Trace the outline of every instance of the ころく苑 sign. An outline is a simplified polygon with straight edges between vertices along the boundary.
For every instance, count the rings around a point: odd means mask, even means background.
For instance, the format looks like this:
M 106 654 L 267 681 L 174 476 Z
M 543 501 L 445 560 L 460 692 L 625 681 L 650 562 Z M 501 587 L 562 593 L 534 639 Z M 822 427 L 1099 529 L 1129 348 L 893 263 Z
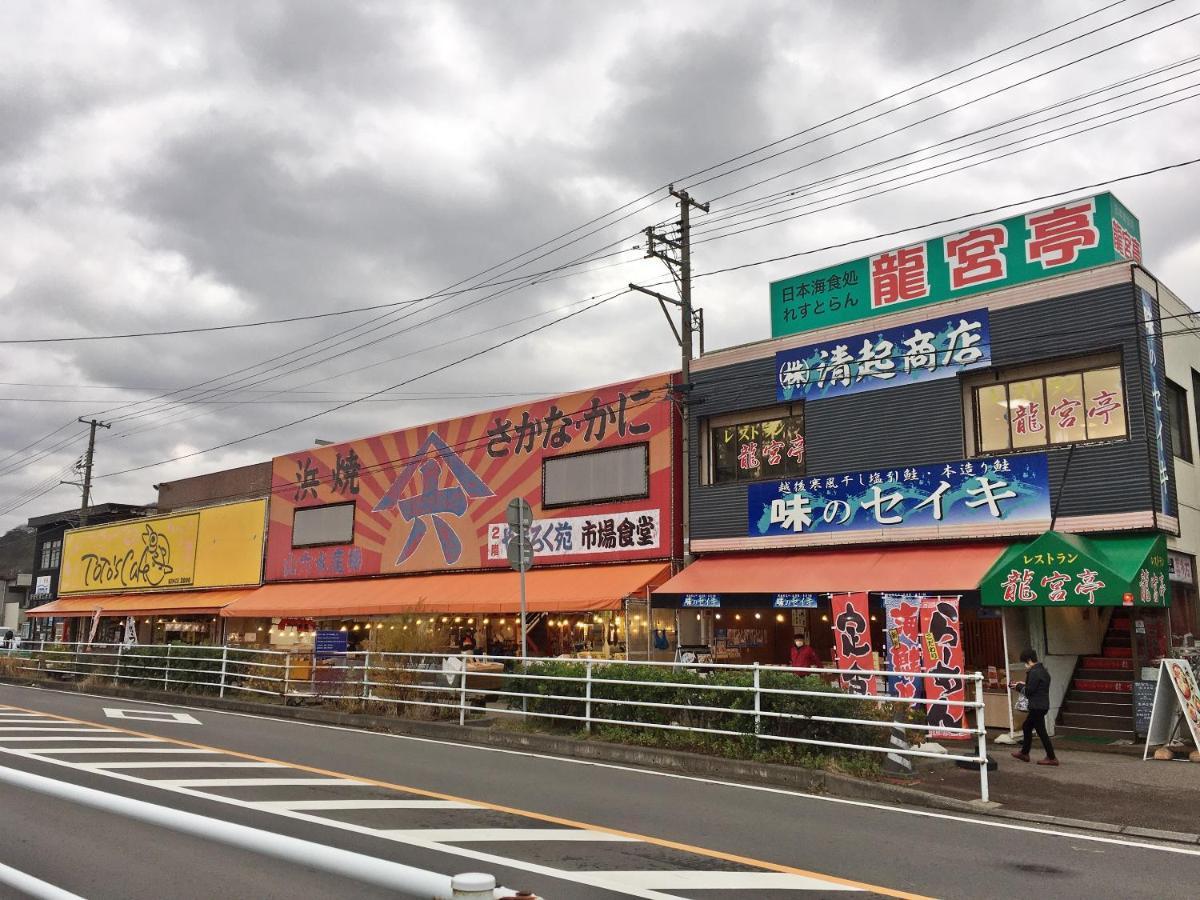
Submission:
M 1049 519 L 1050 511 L 1047 463 L 1045 454 L 1018 455 L 880 471 L 872 471 L 749 484 L 747 494 L 749 530 L 750 537 L 807 534 L 817 532 L 874 530 L 896 531 L 916 527 L 1024 522 Z
M 528 524 L 529 538 L 535 558 L 591 554 L 609 554 L 660 547 L 660 510 L 650 509 L 615 514 L 546 519 L 536 519 Z M 493 523 L 488 529 L 488 559 L 495 560 L 505 558 L 506 547 L 513 529 L 505 523 Z
M 778 352 L 775 357 L 777 398 L 781 401 L 813 400 L 956 376 L 959 372 L 989 365 L 991 360 L 989 321 L 986 309 L 968 312 Z
M 772 336 L 777 337 L 854 321 L 1112 263 L 1124 259 L 1141 262 L 1140 223 L 1109 192 L 1095 196 L 1061 203 L 1051 208 L 1014 217 L 775 282 L 770 285 Z

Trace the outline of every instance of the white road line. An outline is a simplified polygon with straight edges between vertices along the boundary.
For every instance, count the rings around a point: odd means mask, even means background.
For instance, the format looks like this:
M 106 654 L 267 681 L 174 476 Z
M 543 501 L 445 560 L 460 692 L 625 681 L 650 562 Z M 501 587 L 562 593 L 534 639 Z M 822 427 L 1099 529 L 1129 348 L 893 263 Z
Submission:
M 111 733 L 104 729 L 96 728 L 92 727 L 88 728 L 70 727 L 44 727 L 40 724 L 35 726 L 0 726 L 0 732 L 28 732 L 89 733 Z M 0 740 L 5 739 L 0 736 Z
M 105 762 L 87 764 L 87 768 L 98 769 L 125 769 L 216 768 L 272 768 L 277 769 L 290 767 L 280 763 L 256 762 L 196 761 L 190 760 L 181 760 L 179 761 L 153 761 L 149 762 L 139 761 Z
M 449 810 L 480 809 L 484 807 L 465 802 L 421 799 L 422 800 L 343 800 L 273 801 L 252 802 L 248 805 L 267 811 L 316 811 L 382 809 L 430 809 Z
M 181 779 L 148 780 L 138 779 L 142 783 L 175 787 L 191 787 L 200 788 L 227 787 L 333 785 L 368 787 L 374 786 L 366 783 L 350 779 L 334 778 L 222 778 L 201 779 Z
M 580 883 L 596 885 L 627 884 L 635 886 L 667 890 L 710 889 L 733 890 L 753 890 L 760 889 L 821 891 L 826 892 L 861 892 L 863 888 L 817 878 L 786 873 L 755 871 L 719 871 L 701 870 L 697 871 L 664 869 L 659 870 L 605 871 L 583 871 L 575 873 Z
M 280 725 L 290 725 L 352 733 L 361 736 L 429 744 L 454 748 L 459 750 L 519 756 L 559 763 L 620 771 L 645 777 L 673 779 L 746 791 L 761 792 L 888 813 L 940 820 L 1067 839 L 1182 855 L 1200 856 L 1200 850 L 1176 845 L 1150 843 L 1142 839 L 1119 838 L 1080 831 L 1069 831 L 996 819 L 824 795 L 819 795 L 783 788 L 735 782 L 665 771 L 658 771 L 613 763 L 558 756 L 530 751 L 468 744 L 439 739 L 369 731 L 357 728 L 201 707 L 143 701 L 149 704 L 182 708 L 234 717 L 264 720 Z M 105 695 L 75 692 L 51 688 L 23 688 L 28 690 L 105 700 L 112 700 Z M 17 685 L 4 685 L 8 687 L 24 687 Z
M 0 744 L 25 741 L 29 742 L 57 740 L 87 742 L 127 742 L 162 743 L 160 738 L 118 736 L 89 737 L 81 736 L 68 736 L 60 738 L 54 738 L 43 734 L 28 736 L 8 736 L 0 737 Z
M 191 754 L 228 755 L 217 751 L 183 748 L 109 747 L 98 748 L 92 747 L 82 748 L 46 747 L 44 748 L 22 748 L 19 752 L 23 754 L 114 754 L 118 753 L 133 754 Z
M 377 829 L 320 817 L 303 812 L 281 809 L 270 811 L 273 815 L 371 837 L 379 838 L 448 855 L 496 865 L 554 878 L 573 884 L 579 884 L 578 873 L 459 846 L 420 839 L 388 837 Z M 0 753 L 27 758 L 36 758 L 47 763 L 140 785 L 156 787 L 177 794 L 251 810 L 258 808 L 255 803 L 185 787 L 169 781 L 146 780 L 117 771 L 86 771 L 70 761 L 35 757 L 16 749 L 0 747 Z M 675 895 L 632 885 L 598 883 L 593 880 L 592 885 L 643 900 L 687 900 Z M 317 783 L 314 778 L 303 783 Z
M 434 828 L 430 829 L 380 829 L 379 834 L 395 839 L 414 839 L 444 843 L 477 842 L 540 842 L 551 841 L 644 843 L 633 838 L 600 831 L 572 828 Z

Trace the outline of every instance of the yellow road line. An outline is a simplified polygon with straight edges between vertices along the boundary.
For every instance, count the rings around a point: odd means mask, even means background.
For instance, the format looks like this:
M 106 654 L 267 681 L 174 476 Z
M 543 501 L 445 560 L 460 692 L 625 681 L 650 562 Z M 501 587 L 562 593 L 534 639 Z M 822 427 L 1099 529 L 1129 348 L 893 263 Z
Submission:
M 55 714 L 42 712 L 43 715 L 62 721 L 89 725 L 137 737 L 148 737 L 185 747 L 214 752 L 257 762 L 269 763 L 318 775 L 352 780 L 372 786 L 440 800 L 468 803 L 478 807 L 566 827 L 597 831 L 662 847 L 765 870 L 823 880 L 901 900 L 933 900 L 923 895 L 906 892 L 835 876 L 661 838 L 484 801 L 365 777 L 178 739 Z M 41 712 L 21 707 L 9 706 L 4 708 L 32 712 Z

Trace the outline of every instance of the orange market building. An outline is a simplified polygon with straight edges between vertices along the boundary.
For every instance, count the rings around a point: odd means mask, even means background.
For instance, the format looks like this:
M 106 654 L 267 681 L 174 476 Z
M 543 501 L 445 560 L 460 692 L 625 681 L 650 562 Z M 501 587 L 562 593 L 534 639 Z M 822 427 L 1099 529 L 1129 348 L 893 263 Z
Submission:
M 526 632 L 530 655 L 645 655 L 649 645 L 649 591 L 667 580 L 681 552 L 679 530 L 679 430 L 673 375 L 656 376 L 292 453 L 273 459 L 264 586 L 221 607 L 227 635 L 247 643 L 263 633 L 273 647 L 306 649 L 323 633 L 344 634 L 345 649 L 446 650 L 467 642 L 498 655 L 516 654 L 520 645 L 520 576 L 508 563 L 507 505 L 518 497 L 530 503 L 532 565 L 526 575 Z

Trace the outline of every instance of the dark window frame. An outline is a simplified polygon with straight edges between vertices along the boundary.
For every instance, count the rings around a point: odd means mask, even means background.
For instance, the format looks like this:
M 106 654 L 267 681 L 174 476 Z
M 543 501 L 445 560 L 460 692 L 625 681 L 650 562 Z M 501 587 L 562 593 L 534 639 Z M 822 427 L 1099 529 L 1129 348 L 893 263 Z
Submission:
M 1191 430 L 1187 389 L 1170 379 L 1166 379 L 1167 394 L 1170 404 L 1172 449 L 1174 457 L 1189 463 L 1193 462 Z M 1178 431 L 1179 441 L 1175 440 Z
M 1129 440 L 1129 393 L 1127 389 L 1124 365 L 1118 362 L 1019 376 L 999 377 L 994 381 L 970 385 L 973 418 L 974 440 L 974 459 L 1004 453 L 1025 453 Z M 1006 403 L 1011 404 L 1009 389 L 1012 384 L 1037 380 L 1042 382 L 1043 404 L 1049 406 L 1045 401 L 1046 381 L 1050 379 L 1078 375 L 1081 379 L 1088 373 L 1114 368 L 1119 370 L 1122 389 L 1122 415 L 1124 422 L 1124 434 L 1119 436 L 1088 438 L 1082 440 L 1053 442 L 1049 438 L 1049 409 L 1045 411 L 1046 417 L 1047 439 L 1045 443 L 1021 447 L 1013 447 L 1011 422 L 1008 423 L 1008 445 L 1003 448 L 982 449 L 983 439 L 979 395 L 980 391 L 988 388 L 1005 387 Z M 1083 419 L 1086 429 L 1087 421 L 1085 410 Z
M 293 508 L 293 514 L 292 529 L 290 535 L 291 549 L 306 549 L 314 547 L 345 546 L 354 544 L 357 520 L 357 500 L 351 500 L 334 503 L 320 504 Z M 341 506 L 354 506 L 351 519 L 350 539 L 345 541 L 324 541 L 299 544 L 295 543 L 295 524 L 297 514 L 318 509 L 326 509 Z
M 807 417 L 804 401 L 789 404 L 788 412 L 772 414 L 759 410 L 751 410 L 744 413 L 735 413 L 737 420 L 715 424 L 710 420 L 706 424 L 707 482 L 709 486 L 747 484 L 805 477 L 807 470 L 808 455 L 807 440 Z M 805 438 L 805 453 L 798 472 L 791 472 L 727 479 L 718 478 L 715 439 L 718 430 L 730 427 L 736 428 L 751 425 L 760 425 L 766 422 L 781 419 L 800 419 L 800 435 Z M 723 415 L 722 419 L 731 418 Z
M 541 509 L 546 510 L 586 506 L 591 506 L 649 498 L 651 493 L 650 450 L 649 440 L 619 444 L 613 446 L 592 448 L 572 453 L 558 454 L 543 456 L 541 467 Z M 548 501 L 546 491 L 546 472 L 547 464 L 557 460 L 574 458 L 589 455 L 625 451 L 637 448 L 643 449 L 646 490 L 640 493 L 616 496 L 610 496 L 593 499 L 552 502 Z

